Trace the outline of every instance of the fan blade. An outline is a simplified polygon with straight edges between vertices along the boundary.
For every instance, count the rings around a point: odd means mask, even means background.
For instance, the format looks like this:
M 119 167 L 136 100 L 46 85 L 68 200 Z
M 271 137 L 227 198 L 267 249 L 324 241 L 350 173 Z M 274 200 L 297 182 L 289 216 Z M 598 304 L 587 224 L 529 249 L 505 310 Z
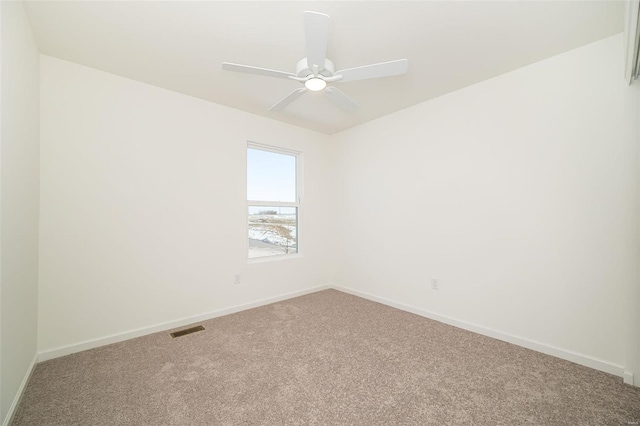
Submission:
M 284 98 L 270 108 L 270 110 L 277 111 L 283 110 L 285 108 L 297 99 L 308 90 L 305 88 L 298 88 L 289 94 Z
M 339 82 L 344 82 L 361 80 L 405 74 L 408 69 L 408 61 L 404 59 L 386 62 L 347 69 L 335 72 L 335 76 L 342 75 L 343 78 Z
M 239 72 L 279 78 L 284 78 L 289 79 L 290 76 L 297 77 L 296 75 L 291 73 L 280 71 L 262 68 L 245 65 L 223 62 L 222 67 L 223 70 Z
M 329 32 L 329 16 L 321 13 L 309 11 L 303 13 L 306 38 L 306 51 L 308 68 L 312 70 L 316 64 L 319 72 L 324 69 Z
M 356 110 L 359 106 L 358 104 L 341 91 L 334 87 L 328 87 L 324 92 L 325 96 L 331 100 L 334 103 L 343 109 L 348 112 L 352 112 Z

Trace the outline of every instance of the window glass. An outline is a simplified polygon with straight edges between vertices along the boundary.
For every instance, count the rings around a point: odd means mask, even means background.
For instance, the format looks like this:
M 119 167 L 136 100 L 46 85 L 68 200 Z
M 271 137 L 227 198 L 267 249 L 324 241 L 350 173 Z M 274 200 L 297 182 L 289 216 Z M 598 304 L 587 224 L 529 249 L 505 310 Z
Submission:
M 297 207 L 261 206 L 249 206 L 248 218 L 249 258 L 297 253 Z
M 252 258 L 293 254 L 299 252 L 298 235 L 299 228 L 300 202 L 298 194 L 298 167 L 299 153 L 285 153 L 271 151 L 267 148 L 262 149 L 250 145 L 247 150 L 247 199 L 248 209 L 247 213 L 248 227 L 248 258 Z
M 257 149 L 249 148 L 247 154 L 247 200 L 253 200 L 291 202 L 296 202 L 296 156 L 277 153 Z

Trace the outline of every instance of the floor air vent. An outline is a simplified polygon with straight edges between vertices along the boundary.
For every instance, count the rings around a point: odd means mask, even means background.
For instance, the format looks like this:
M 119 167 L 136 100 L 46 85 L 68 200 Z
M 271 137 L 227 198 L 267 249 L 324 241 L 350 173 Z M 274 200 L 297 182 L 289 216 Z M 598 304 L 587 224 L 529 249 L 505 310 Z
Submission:
M 201 331 L 206 329 L 202 326 L 195 326 L 197 327 L 193 327 L 186 329 L 170 333 L 170 335 L 174 338 L 179 337 L 196 332 Z

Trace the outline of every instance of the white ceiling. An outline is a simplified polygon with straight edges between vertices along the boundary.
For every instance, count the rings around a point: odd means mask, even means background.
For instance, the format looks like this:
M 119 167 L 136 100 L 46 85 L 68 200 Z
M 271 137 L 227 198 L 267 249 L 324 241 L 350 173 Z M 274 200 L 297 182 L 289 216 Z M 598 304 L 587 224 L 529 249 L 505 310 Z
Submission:
M 131 2 L 109 1 L 39 2 L 31 1 L 26 4 L 29 18 L 42 53 L 299 126 L 331 134 L 622 31 L 623 1 L 446 2 L 428 1 L 315 2 L 151 1 Z M 224 61 L 294 72 L 297 61 L 304 56 L 304 38 L 302 14 L 307 9 L 331 15 L 331 32 L 327 55 L 340 69 L 404 58 L 409 60 L 408 75 L 335 85 L 361 105 L 356 113 L 345 113 L 318 93 L 308 93 L 282 112 L 269 112 L 268 108 L 302 83 L 298 82 L 223 71 L 220 64 Z

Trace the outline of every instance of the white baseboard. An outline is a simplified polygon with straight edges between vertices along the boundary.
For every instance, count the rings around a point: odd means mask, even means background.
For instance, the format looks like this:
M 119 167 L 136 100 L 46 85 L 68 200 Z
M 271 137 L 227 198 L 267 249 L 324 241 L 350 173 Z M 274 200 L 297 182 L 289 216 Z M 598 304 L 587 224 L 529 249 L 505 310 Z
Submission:
M 31 377 L 39 358 L 38 354 L 36 353 L 33 358 L 27 370 L 19 388 L 4 420 L 2 423 L 2 426 L 6 426 L 10 425 L 16 413 L 17 409 L 24 394 L 27 385 Z
M 634 385 L 634 375 L 631 371 L 625 370 L 623 373 L 624 384 L 625 383 L 630 385 Z M 635 385 L 640 387 L 640 383 L 639 383 Z
M 337 285 L 330 285 L 334 289 L 415 314 L 460 328 L 490 337 L 520 346 L 553 356 L 617 376 L 622 377 L 626 383 L 633 383 L 633 373 L 626 371 L 623 366 L 618 365 L 596 358 L 529 339 L 521 337 L 443 315 L 387 299 L 357 290 Z
M 165 322 L 146 327 L 136 329 L 125 332 L 85 341 L 40 352 L 39 357 L 40 362 L 102 346 L 123 341 L 142 336 L 175 328 L 210 319 L 227 315 L 241 311 L 316 292 L 330 288 L 328 285 L 323 285 L 255 301 L 210 312 L 187 317 L 172 321 Z
M 634 376 L 632 372 L 625 370 L 623 366 L 618 365 L 583 354 L 550 345 L 443 315 L 353 289 L 337 285 L 322 285 L 248 303 L 158 324 L 125 332 L 60 347 L 40 352 L 36 359 L 40 362 L 82 351 L 142 336 L 171 329 L 265 305 L 331 288 L 360 297 L 470 331 L 550 355 L 623 378 L 625 383 L 634 384 Z M 21 393 L 26 384 L 35 364 L 36 357 L 21 388 Z M 16 408 L 18 401 L 13 401 Z

